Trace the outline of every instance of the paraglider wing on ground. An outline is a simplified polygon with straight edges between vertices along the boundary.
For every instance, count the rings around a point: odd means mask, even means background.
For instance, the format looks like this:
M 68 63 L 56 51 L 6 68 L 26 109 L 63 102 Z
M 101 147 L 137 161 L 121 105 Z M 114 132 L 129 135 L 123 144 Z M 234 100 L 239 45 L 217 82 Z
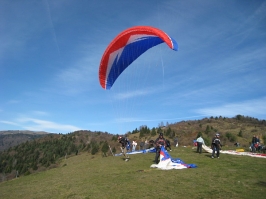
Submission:
M 153 164 L 149 167 L 154 168 L 156 168 L 164 170 L 177 169 L 195 168 L 197 168 L 198 167 L 194 164 L 188 164 L 184 163 L 181 159 L 177 158 L 172 158 L 169 153 L 168 153 L 164 147 L 161 147 L 160 156 L 160 162 L 157 164 Z
M 244 152 L 233 150 L 220 150 L 220 153 L 226 154 L 237 155 L 243 155 L 253 157 L 266 158 L 266 154 L 256 153 L 248 152 Z M 211 153 L 212 153 L 212 149 L 205 145 L 202 145 L 202 147 L 206 152 Z

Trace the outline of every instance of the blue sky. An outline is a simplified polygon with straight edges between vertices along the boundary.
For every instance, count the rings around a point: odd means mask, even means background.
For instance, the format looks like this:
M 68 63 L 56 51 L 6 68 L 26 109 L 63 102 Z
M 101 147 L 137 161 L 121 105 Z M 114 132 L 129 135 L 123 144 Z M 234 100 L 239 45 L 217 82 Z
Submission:
M 16 1 L 2 0 L 0 6 L 0 130 L 33 130 L 57 133 L 67 133 L 80 130 L 104 131 L 115 134 L 123 134 L 145 125 L 151 128 L 163 123 L 173 123 L 185 120 L 195 120 L 213 116 L 233 117 L 238 114 L 266 120 L 266 1 L 218 0 L 187 1 L 172 0 L 126 0 L 91 0 L 87 1 L 65 0 Z M 154 26 L 164 31 L 176 40 L 179 46 L 179 51 L 173 51 L 164 43 L 149 50 L 130 65 L 117 80 L 111 90 L 101 89 L 98 78 L 99 63 L 106 48 L 115 36 L 127 28 L 139 25 Z

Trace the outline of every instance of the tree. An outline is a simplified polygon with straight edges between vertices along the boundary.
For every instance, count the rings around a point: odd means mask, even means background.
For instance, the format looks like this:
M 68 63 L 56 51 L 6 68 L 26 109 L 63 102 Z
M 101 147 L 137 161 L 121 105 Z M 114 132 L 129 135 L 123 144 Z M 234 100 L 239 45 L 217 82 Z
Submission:
M 234 117 L 238 120 L 242 120 L 243 118 L 243 116 L 241 115 L 237 115 Z
M 112 137 L 112 141 L 117 141 L 117 140 L 119 136 L 117 133 L 116 135 L 115 135 Z
M 202 132 L 198 132 L 197 137 L 198 137 L 202 136 Z
M 159 129 L 160 127 L 164 127 L 164 122 L 162 120 L 162 122 L 158 124 Z
M 159 133 L 163 133 L 162 129 L 161 128 L 160 126 L 157 130 L 158 135 Z
M 170 135 L 172 131 L 170 127 L 169 126 L 165 134 L 166 136 L 170 136 Z
M 108 145 L 107 141 L 105 141 L 102 146 L 101 150 L 106 158 L 107 155 L 105 154 L 107 153 L 109 149 L 109 145 Z
M 91 151 L 91 154 L 94 155 L 97 153 L 99 148 L 95 145 L 94 145 Z
M 172 131 L 171 138 L 174 138 L 176 135 L 175 131 Z
M 151 131 L 151 136 L 155 136 L 156 134 L 156 129 L 153 127 Z
M 112 150 L 115 155 L 116 152 L 116 148 L 114 146 Z
M 226 136 L 230 142 L 235 142 L 236 140 L 236 136 L 229 132 L 228 133 L 227 131 Z
M 205 131 L 205 134 L 209 134 L 207 133 L 211 132 L 210 126 L 208 124 Z
M 99 151 L 99 146 L 97 142 L 96 141 L 92 141 L 91 144 L 91 154 L 94 155 Z

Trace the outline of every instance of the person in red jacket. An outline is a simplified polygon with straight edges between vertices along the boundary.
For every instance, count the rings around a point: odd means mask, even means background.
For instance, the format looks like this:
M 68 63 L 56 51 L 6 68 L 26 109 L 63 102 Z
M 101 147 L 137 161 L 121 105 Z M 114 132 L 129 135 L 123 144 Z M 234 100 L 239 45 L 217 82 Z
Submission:
M 166 141 L 164 137 L 163 138 L 163 133 L 160 133 L 158 138 L 156 139 L 154 143 L 156 151 L 155 160 L 154 162 L 157 164 L 159 163 L 159 159 L 160 155 L 161 147 L 166 147 Z

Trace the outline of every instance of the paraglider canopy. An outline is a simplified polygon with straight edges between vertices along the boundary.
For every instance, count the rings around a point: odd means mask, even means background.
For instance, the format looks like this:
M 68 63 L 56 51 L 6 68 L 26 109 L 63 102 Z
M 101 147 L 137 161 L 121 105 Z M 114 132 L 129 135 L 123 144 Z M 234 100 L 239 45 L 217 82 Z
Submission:
M 153 27 L 147 26 L 136 26 L 125 30 L 118 35 L 116 37 L 108 46 L 105 51 L 103 55 L 100 63 L 99 72 L 99 77 L 100 85 L 105 89 L 110 89 L 113 85 L 116 80 L 123 71 L 135 60 L 142 54 L 149 49 L 155 46 L 164 42 L 173 50 L 177 51 L 178 46 L 176 41 L 161 30 Z

